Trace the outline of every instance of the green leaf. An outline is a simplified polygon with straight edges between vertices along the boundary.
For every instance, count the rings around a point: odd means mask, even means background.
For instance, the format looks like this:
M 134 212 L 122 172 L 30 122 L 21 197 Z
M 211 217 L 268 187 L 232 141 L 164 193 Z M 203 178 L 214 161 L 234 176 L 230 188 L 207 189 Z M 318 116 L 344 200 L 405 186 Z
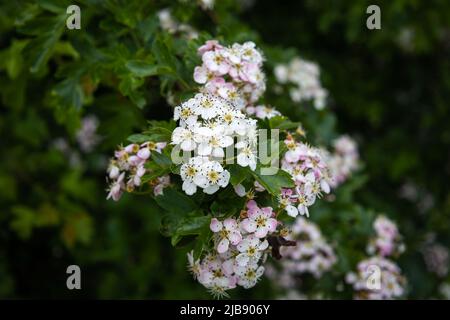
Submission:
M 295 186 L 293 181 L 291 175 L 283 170 L 278 168 L 261 168 L 259 165 L 256 170 L 251 172 L 257 181 L 270 193 L 275 196 L 279 195 L 281 191 L 281 188 L 291 188 Z M 277 173 L 270 175 L 263 174 L 262 170 L 269 170 Z
M 301 125 L 301 123 L 299 122 L 294 122 L 283 116 L 276 116 L 269 119 L 269 124 L 271 129 L 276 129 L 285 130 L 294 129 Z
M 174 247 L 181 240 L 183 236 L 192 235 L 199 235 L 205 227 L 209 227 L 209 224 L 211 220 L 211 216 L 207 215 L 208 216 L 200 216 L 188 217 L 179 221 L 171 238 L 171 242 Z
M 143 143 L 149 141 L 151 141 L 151 137 L 149 135 L 139 134 L 134 134 L 130 136 L 126 139 L 132 143 L 136 143 L 138 144 Z
M 171 168 L 169 167 L 173 164 L 171 160 L 168 156 L 163 153 L 159 153 L 159 152 L 154 151 L 151 153 L 151 157 L 153 161 L 161 167 L 164 168 Z
M 180 216 L 186 216 L 190 212 L 194 211 L 197 207 L 195 202 L 188 196 L 183 193 L 172 188 L 166 188 L 163 195 L 157 196 L 155 199 L 158 205 L 164 209 L 168 212 L 172 214 Z
M 133 73 L 133 75 L 140 77 L 145 77 L 155 75 L 158 73 L 158 65 L 143 61 L 137 60 L 132 60 L 126 63 L 126 65 L 127 69 Z
M 235 186 L 239 184 L 245 180 L 246 178 L 250 176 L 248 170 L 236 164 L 233 164 L 227 167 L 227 168 L 230 173 L 231 178 L 230 179 L 231 185 Z

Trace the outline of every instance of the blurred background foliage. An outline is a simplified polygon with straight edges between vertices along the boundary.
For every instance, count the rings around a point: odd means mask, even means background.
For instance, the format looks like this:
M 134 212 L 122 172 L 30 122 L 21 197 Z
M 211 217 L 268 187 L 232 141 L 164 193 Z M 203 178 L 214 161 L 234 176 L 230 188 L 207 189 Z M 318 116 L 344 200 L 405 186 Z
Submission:
M 365 254 L 365 248 L 375 214 L 382 212 L 397 222 L 408 249 L 398 262 L 408 279 L 408 298 L 440 298 L 439 287 L 445 280 L 427 271 L 421 251 L 424 242 L 431 236 L 448 248 L 450 244 L 450 125 L 450 59 L 450 2 L 443 0 L 350 1 L 312 0 L 277 3 L 272 1 L 216 1 L 214 10 L 201 10 L 195 1 L 146 1 L 92 0 L 70 1 L 41 0 L 37 1 L 4 1 L 0 6 L 0 149 L 0 298 L 208 298 L 208 294 L 186 271 L 186 248 L 173 248 L 160 232 L 160 208 L 151 198 L 126 194 L 117 204 L 106 200 L 105 168 L 112 151 L 131 134 L 141 131 L 150 119 L 165 120 L 173 115 L 168 101 L 177 103 L 196 89 L 191 75 L 198 60 L 196 49 L 205 39 L 216 38 L 226 43 L 253 40 L 265 53 L 268 90 L 265 100 L 293 119 L 304 123 L 310 143 L 326 146 L 342 132 L 357 138 L 364 166 L 362 170 L 335 192 L 336 201 L 318 203 L 311 210 L 313 220 L 318 223 L 325 237 L 335 246 L 339 259 L 336 268 L 318 281 L 305 279 L 303 291 L 320 294 L 326 298 L 351 298 L 350 288 L 338 289 L 345 275 Z M 310 107 L 293 105 L 289 98 L 275 95 L 270 89 L 275 83 L 272 71 L 275 64 L 288 61 L 297 54 L 320 64 L 323 86 L 329 90 L 329 104 L 323 112 Z M 199 32 L 198 39 L 189 39 L 160 29 L 157 11 L 168 7 L 179 22 L 189 24 Z M 76 133 L 87 114 L 98 118 L 100 142 L 93 150 L 83 150 Z M 232 298 L 274 298 L 279 293 L 264 279 L 256 288 L 233 292 Z M 66 267 L 75 263 L 82 268 L 82 291 L 66 290 Z M 379 4 L 382 15 L 382 29 L 371 31 L 365 27 L 366 9 L 369 4 Z M 81 30 L 67 30 L 65 23 L 69 4 L 78 4 L 81 9 Z

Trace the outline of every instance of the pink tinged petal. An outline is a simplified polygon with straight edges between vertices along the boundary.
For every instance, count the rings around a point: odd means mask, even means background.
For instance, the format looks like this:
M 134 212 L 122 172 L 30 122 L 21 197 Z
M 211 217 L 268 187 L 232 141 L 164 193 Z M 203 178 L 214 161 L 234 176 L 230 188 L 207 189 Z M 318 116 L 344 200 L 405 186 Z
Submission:
M 248 233 L 253 233 L 256 229 L 257 226 L 255 222 L 249 219 L 244 219 L 241 223 L 241 224 L 245 231 L 250 232 Z
M 271 218 L 270 217 L 267 221 L 266 225 L 269 232 L 274 232 L 276 230 L 278 223 L 279 222 L 275 219 Z
M 232 231 L 233 230 L 237 229 L 237 224 L 236 220 L 231 218 L 228 218 L 224 220 L 223 224 L 226 230 Z
M 259 208 L 255 207 L 254 208 L 250 208 L 247 212 L 247 216 L 252 219 L 255 219 L 262 214 L 261 210 Z
M 229 239 L 232 244 L 235 245 L 236 245 L 241 242 L 242 238 L 242 236 L 239 231 L 234 231 L 229 235 Z
M 222 264 L 222 268 L 225 274 L 225 275 L 230 276 L 233 274 L 234 270 L 234 263 L 233 259 L 229 259 Z
M 257 238 L 263 238 L 267 235 L 268 231 L 268 229 L 263 227 L 262 228 L 258 228 L 254 234 Z
M 210 227 L 211 231 L 216 232 L 214 233 L 221 231 L 223 226 L 222 223 L 216 218 L 212 218 L 214 219 L 211 219 Z
M 244 197 L 246 195 L 246 191 L 244 186 L 241 184 L 237 184 L 239 185 L 234 186 L 234 190 L 236 194 L 240 197 Z
M 137 156 L 142 159 L 148 159 L 151 153 L 149 149 L 150 148 L 143 148 L 138 151 Z
M 248 200 L 247 207 L 248 209 L 257 208 L 257 204 L 254 200 L 250 200 L 249 202 Z
M 206 83 L 208 79 L 207 75 L 207 71 L 205 68 L 196 66 L 194 70 L 194 79 L 197 83 L 202 84 Z
M 267 217 L 271 217 L 273 215 L 273 211 L 271 207 L 265 207 L 260 209 L 262 210 L 264 216 Z
M 229 246 L 229 240 L 225 238 L 223 238 L 219 243 L 217 249 L 218 253 L 224 253 L 228 250 Z

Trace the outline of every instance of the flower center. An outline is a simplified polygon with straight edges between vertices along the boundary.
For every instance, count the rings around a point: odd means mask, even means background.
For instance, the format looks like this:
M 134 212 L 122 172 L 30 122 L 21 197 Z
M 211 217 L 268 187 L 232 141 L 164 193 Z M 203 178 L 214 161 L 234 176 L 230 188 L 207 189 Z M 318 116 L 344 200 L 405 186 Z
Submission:
M 182 109 L 181 113 L 181 117 L 184 118 L 185 118 L 189 117 L 192 113 L 190 109 L 189 108 L 186 108 Z
M 215 171 L 214 172 L 213 170 L 209 172 L 208 175 L 209 180 L 214 183 L 218 181 L 219 177 L 219 173 Z
M 266 218 L 262 217 L 258 217 L 255 221 L 257 225 L 257 227 L 261 227 L 265 226 L 266 222 Z
M 194 177 L 197 171 L 194 167 L 188 167 L 186 173 L 186 175 L 190 177 Z

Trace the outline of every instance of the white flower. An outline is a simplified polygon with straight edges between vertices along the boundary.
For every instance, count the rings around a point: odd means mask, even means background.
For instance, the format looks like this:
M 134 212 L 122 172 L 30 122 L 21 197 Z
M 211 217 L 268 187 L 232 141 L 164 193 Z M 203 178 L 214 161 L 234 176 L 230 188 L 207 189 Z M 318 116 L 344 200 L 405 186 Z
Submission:
M 202 188 L 204 192 L 208 194 L 212 194 L 216 192 L 220 187 L 224 188 L 228 185 L 230 177 L 230 173 L 226 170 L 216 161 L 209 161 L 201 165 L 199 174 L 194 177 L 194 183 L 198 186 Z
M 222 224 L 217 218 L 212 218 L 210 225 L 210 229 L 216 234 L 217 238 L 217 252 L 221 254 L 222 253 L 227 252 L 230 244 L 236 245 L 240 242 L 242 238 L 237 221 L 234 219 L 229 218 L 224 220 Z
M 237 162 L 240 166 L 245 167 L 249 167 L 253 170 L 257 169 L 256 168 L 257 161 L 256 154 L 256 150 L 250 147 L 247 143 L 243 142 L 240 142 L 236 144 L 236 148 L 239 150 L 239 154 L 237 156 Z
M 186 194 L 191 195 L 195 193 L 197 189 L 197 185 L 194 182 L 195 177 L 200 174 L 201 165 L 203 164 L 205 158 L 199 157 L 194 157 L 190 159 L 189 158 L 189 162 L 182 165 L 180 169 L 180 174 L 183 181 L 182 189 Z
M 235 268 L 235 272 L 238 277 L 238 284 L 247 289 L 252 287 L 256 285 L 257 282 L 264 273 L 264 267 L 259 265 L 255 263 L 251 264 L 249 264 L 245 266 L 238 266 Z
M 184 151 L 192 151 L 196 148 L 196 144 L 194 140 L 194 134 L 191 130 L 180 127 L 176 127 L 172 134 L 172 144 L 179 144 L 181 149 Z
M 262 241 L 258 238 L 253 235 L 249 235 L 240 242 L 237 246 L 237 248 L 240 253 L 237 255 L 236 260 L 239 266 L 244 266 L 249 263 L 256 262 L 259 260 L 263 253 L 268 247 L 268 241 L 266 240 Z

